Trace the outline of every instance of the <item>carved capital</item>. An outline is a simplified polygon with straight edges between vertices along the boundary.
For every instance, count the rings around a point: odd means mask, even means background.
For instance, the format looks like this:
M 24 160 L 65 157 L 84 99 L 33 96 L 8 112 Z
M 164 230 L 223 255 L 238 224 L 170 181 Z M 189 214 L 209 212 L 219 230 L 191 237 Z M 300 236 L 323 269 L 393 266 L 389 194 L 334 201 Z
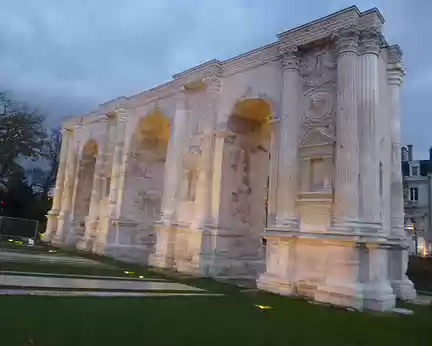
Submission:
M 402 84 L 405 73 L 404 70 L 402 63 L 398 62 L 400 63 L 389 64 L 387 70 L 387 76 L 388 84 L 391 85 L 396 85 L 400 86 Z
M 124 122 L 128 119 L 130 111 L 130 110 L 123 108 L 116 108 L 114 112 L 115 112 L 116 117 L 118 121 L 123 122 Z
M 393 45 L 389 47 L 387 51 L 387 60 L 388 64 L 390 64 L 401 63 L 402 59 L 403 53 L 399 46 L 397 45 Z
M 346 54 L 357 54 L 357 49 L 359 37 L 359 33 L 358 29 L 354 26 L 350 26 L 348 27 L 342 28 L 338 30 L 331 35 L 333 42 L 334 40 L 336 53 L 337 55 Z
M 374 54 L 378 55 L 379 54 L 381 38 L 382 34 L 379 28 L 373 27 L 361 31 L 359 37 L 359 54 Z
M 110 117 L 106 114 L 101 114 L 97 116 L 97 121 L 101 123 L 105 123 L 108 122 L 109 118 Z
M 72 132 L 70 129 L 66 128 L 62 128 L 60 131 L 60 132 L 63 138 L 64 137 L 65 137 L 73 133 Z
M 279 59 L 281 63 L 281 67 L 282 71 L 288 70 L 295 71 L 299 71 L 299 54 L 298 50 L 296 46 L 280 46 L 279 48 L 278 55 L 278 59 Z

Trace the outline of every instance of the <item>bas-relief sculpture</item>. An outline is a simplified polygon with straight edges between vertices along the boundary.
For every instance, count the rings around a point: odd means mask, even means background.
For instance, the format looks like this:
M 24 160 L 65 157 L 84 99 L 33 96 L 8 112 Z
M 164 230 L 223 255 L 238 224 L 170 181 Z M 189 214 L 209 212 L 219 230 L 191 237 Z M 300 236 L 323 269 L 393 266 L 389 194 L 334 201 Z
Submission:
M 259 288 L 285 295 L 303 295 L 322 302 L 362 309 L 387 310 L 394 307 L 396 298 L 413 299 L 416 292 L 406 275 L 408 245 L 403 222 L 402 183 L 400 171 L 399 97 L 403 74 L 400 47 L 388 45 L 381 34 L 383 20 L 377 9 L 361 13 L 355 6 L 344 10 L 304 26 L 278 35 L 277 42 L 224 62 L 214 60 L 174 76 L 171 82 L 128 98 L 124 97 L 108 102 L 86 116 L 71 119 L 64 124 L 62 148 L 55 195 L 44 239 L 55 244 L 72 246 L 117 258 L 204 276 L 255 278 Z

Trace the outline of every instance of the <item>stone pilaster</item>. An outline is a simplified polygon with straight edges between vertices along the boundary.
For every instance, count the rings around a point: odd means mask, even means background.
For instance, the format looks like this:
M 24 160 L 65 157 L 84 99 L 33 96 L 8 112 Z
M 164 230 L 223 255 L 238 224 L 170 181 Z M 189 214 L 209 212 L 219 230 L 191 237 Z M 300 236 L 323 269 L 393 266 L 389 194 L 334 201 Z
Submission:
M 95 165 L 94 176 L 93 178 L 90 207 L 88 216 L 86 218 L 84 237 L 78 242 L 77 247 L 83 250 L 89 250 L 92 246 L 92 239 L 95 237 L 100 215 L 101 208 L 100 207 L 105 180 L 103 179 L 106 162 L 106 152 L 109 139 L 109 123 L 107 115 L 101 115 L 99 118 L 99 122 L 100 126 L 105 128 L 104 137 L 99 144 Z
M 390 206 L 391 220 L 391 228 L 390 237 L 399 245 L 390 249 L 389 260 L 389 275 L 392 287 L 398 299 L 409 300 L 416 298 L 416 292 L 413 284 L 408 278 L 406 274 L 408 262 L 408 253 L 407 236 L 404 229 L 404 216 L 403 191 L 401 165 L 400 114 L 400 91 L 404 75 L 404 69 L 401 61 L 402 53 L 398 46 L 391 46 L 388 51 L 387 79 L 389 96 L 390 127 L 391 147 L 391 202 Z
M 298 230 L 298 223 L 296 211 L 296 204 L 298 185 L 298 177 L 299 173 L 298 168 L 298 153 L 300 121 L 300 114 L 299 103 L 302 95 L 298 62 L 298 53 L 296 47 L 282 47 L 280 50 L 280 57 L 282 73 L 282 85 L 281 108 L 279 143 L 279 157 L 277 199 L 276 223 L 278 228 L 284 228 L 288 230 Z
M 278 159 L 279 149 L 280 127 L 280 120 L 273 120 L 270 124 L 271 130 L 270 151 L 269 184 L 268 196 L 267 219 L 267 227 L 272 227 L 276 226 L 277 205 L 278 185 Z
M 128 116 L 128 110 L 120 108 L 115 111 L 117 119 L 116 138 L 114 149 L 112 164 L 111 182 L 109 196 L 110 216 L 117 219 L 120 215 L 121 202 L 123 191 L 125 168 L 125 163 L 126 163 L 124 155 L 125 139 L 126 127 Z
M 196 227 L 200 229 L 204 228 L 206 224 L 213 224 L 214 222 L 211 217 L 212 201 L 212 172 L 215 143 L 214 130 L 216 122 L 218 109 L 218 100 L 220 93 L 220 80 L 216 77 L 206 79 L 205 84 L 204 96 L 206 100 L 205 110 L 205 122 L 203 125 L 203 131 L 202 156 L 200 164 L 197 190 L 196 195 L 196 204 L 199 209 L 197 212 Z
M 359 217 L 362 225 L 367 231 L 375 233 L 381 230 L 380 209 L 381 211 L 380 198 L 380 188 L 379 184 L 380 170 L 378 130 L 378 122 L 380 97 L 379 92 L 380 88 L 379 81 L 379 68 L 378 64 L 380 45 L 380 32 L 375 27 L 361 32 L 359 44 L 358 73 L 357 77 L 358 89 L 357 95 L 360 155 L 359 161 L 360 163 L 360 190 Z
M 61 131 L 62 139 L 60 155 L 59 164 L 56 180 L 56 184 L 54 194 L 52 207 L 47 216 L 47 224 L 46 231 L 44 235 L 43 240 L 49 242 L 54 237 L 57 230 L 58 222 L 58 215 L 61 209 L 62 199 L 66 173 L 66 168 L 68 155 L 68 151 L 71 134 L 71 131 L 67 129 L 62 129 Z
M 72 138 L 77 138 L 78 134 L 77 133 L 81 127 L 81 125 L 75 125 L 73 132 L 73 137 L 71 133 L 70 142 L 68 146 L 67 162 L 66 167 L 65 178 L 62 196 L 61 209 L 58 218 L 58 227 L 57 232 L 52 242 L 56 244 L 64 244 L 64 237 L 69 233 L 71 225 L 71 218 L 73 206 L 74 189 L 77 178 L 77 167 L 79 167 L 79 156 L 80 144 L 78 139 L 72 144 Z
M 349 28 L 340 31 L 335 35 L 335 39 L 337 58 L 337 99 L 336 122 L 336 147 L 334 194 L 333 225 L 333 229 L 341 231 L 352 231 L 357 226 L 359 207 L 359 195 L 358 182 L 360 170 L 359 169 L 359 150 L 357 105 L 356 90 L 357 76 L 356 72 L 357 68 L 357 56 L 358 32 L 356 28 Z
M 170 223 L 175 214 L 176 204 L 177 203 L 181 174 L 182 154 L 183 156 L 187 124 L 187 117 L 186 88 L 182 86 L 176 96 L 176 107 L 173 125 L 167 152 L 167 158 L 165 170 L 164 195 L 163 212 L 162 219 L 166 222 Z
M 168 145 L 166 162 L 165 166 L 164 191 L 161 220 L 157 228 L 157 241 L 155 253 L 150 256 L 149 261 L 150 265 L 168 268 L 172 266 L 175 237 L 175 234 L 171 228 L 172 224 L 175 220 L 176 216 L 176 208 L 178 204 L 179 187 L 182 172 L 181 168 L 187 125 L 187 113 L 186 88 L 182 85 L 175 97 L 176 107 L 173 124 L 172 125 L 170 140 Z

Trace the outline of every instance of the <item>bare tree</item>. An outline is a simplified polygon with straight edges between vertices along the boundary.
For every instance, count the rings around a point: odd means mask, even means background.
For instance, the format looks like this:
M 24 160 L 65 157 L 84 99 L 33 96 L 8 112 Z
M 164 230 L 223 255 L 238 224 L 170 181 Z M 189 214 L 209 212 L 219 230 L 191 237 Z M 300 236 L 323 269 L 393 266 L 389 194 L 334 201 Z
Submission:
M 33 185 L 38 186 L 41 190 L 42 198 L 46 198 L 48 195 L 51 188 L 54 187 L 58 170 L 61 147 L 61 134 L 59 129 L 55 128 L 50 131 L 48 136 L 44 143 L 42 153 L 42 157 L 45 163 L 46 161 L 45 169 L 38 168 L 34 169 L 32 173 Z
M 38 158 L 42 156 L 44 147 L 44 141 L 46 134 L 44 123 L 45 117 L 30 109 L 24 105 L 13 102 L 3 93 L 0 93 L 0 127 L 0 185 L 4 185 L 11 174 L 20 166 L 16 160 L 22 157 L 27 158 Z

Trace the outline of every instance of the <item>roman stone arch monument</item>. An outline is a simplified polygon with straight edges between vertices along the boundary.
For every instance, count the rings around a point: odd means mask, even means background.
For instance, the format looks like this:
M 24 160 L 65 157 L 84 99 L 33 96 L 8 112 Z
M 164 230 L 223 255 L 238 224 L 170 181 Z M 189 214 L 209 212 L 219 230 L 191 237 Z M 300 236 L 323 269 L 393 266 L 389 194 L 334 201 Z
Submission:
M 213 60 L 178 74 L 169 82 L 139 94 L 109 101 L 88 115 L 71 119 L 64 124 L 62 148 L 54 200 L 44 239 L 59 245 L 68 245 L 121 259 L 203 276 L 257 279 L 258 288 L 286 295 L 303 295 L 319 301 L 362 309 L 387 310 L 395 306 L 395 298 L 410 299 L 416 297 L 413 285 L 406 276 L 408 247 L 404 226 L 400 153 L 400 88 L 404 74 L 400 47 L 388 45 L 382 34 L 383 19 L 377 8 L 362 13 L 354 6 L 280 34 L 276 42 L 225 61 Z

